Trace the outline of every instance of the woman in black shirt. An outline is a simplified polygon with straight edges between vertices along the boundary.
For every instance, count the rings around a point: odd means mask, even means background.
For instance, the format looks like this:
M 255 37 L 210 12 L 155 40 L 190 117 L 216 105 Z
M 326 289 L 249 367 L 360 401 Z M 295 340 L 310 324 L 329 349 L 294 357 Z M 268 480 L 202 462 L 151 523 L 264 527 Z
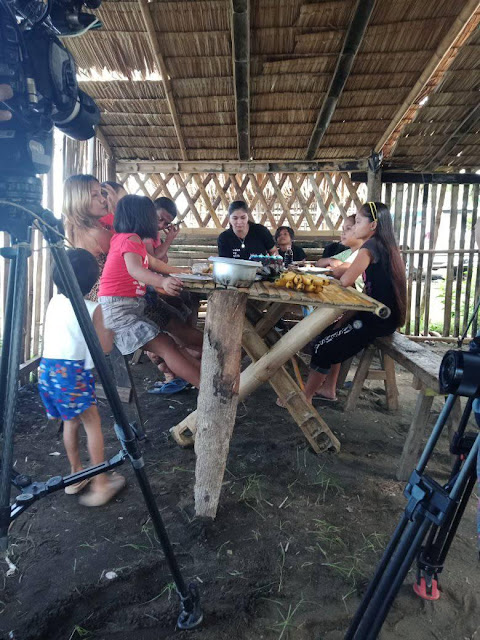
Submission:
M 343 274 L 339 280 L 343 286 L 352 286 L 358 276 L 362 274 L 365 282 L 365 293 L 389 307 L 391 313 L 388 318 L 383 319 L 369 312 L 347 313 L 333 325 L 325 330 L 315 341 L 305 393 L 310 403 L 314 394 L 328 400 L 336 400 L 336 385 L 341 363 L 354 355 L 374 341 L 376 337 L 389 335 L 404 324 L 406 309 L 406 290 L 405 267 L 394 236 L 391 215 L 387 207 L 379 202 L 367 202 L 358 211 L 354 228 L 355 237 L 363 242 L 353 263 Z
M 252 254 L 264 254 L 277 255 L 278 253 L 273 237 L 266 227 L 249 221 L 248 216 L 248 209 L 245 201 L 235 201 L 230 204 L 228 212 L 229 216 L 230 228 L 219 235 L 217 242 L 219 256 L 224 257 L 248 260 Z
M 306 259 L 305 251 L 294 243 L 294 233 L 293 229 L 287 226 L 281 226 L 277 228 L 274 238 L 280 254 L 284 259 L 286 251 L 291 249 L 293 253 L 292 260 L 295 262 L 299 262 Z

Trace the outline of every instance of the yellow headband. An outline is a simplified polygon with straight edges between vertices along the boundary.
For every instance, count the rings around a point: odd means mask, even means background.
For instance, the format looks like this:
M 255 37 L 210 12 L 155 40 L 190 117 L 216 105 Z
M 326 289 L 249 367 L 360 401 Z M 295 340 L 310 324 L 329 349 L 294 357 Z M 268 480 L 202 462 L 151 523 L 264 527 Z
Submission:
M 374 222 L 377 222 L 378 218 L 378 215 L 376 206 L 375 202 L 367 202 L 368 205 L 370 209 L 370 212 Z

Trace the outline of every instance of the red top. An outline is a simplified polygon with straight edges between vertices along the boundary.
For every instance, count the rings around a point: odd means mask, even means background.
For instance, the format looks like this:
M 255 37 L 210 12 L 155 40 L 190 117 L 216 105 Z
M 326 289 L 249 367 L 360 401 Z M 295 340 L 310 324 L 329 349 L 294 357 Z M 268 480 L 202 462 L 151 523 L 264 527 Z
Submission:
M 146 248 L 143 242 L 139 243 L 132 241 L 132 238 L 139 238 L 138 235 L 130 233 L 118 233 L 113 235 L 110 246 L 107 258 L 100 281 L 98 296 L 135 297 L 140 297 L 145 295 L 146 291 L 146 285 L 137 281 L 129 274 L 124 257 L 125 253 L 134 253 L 140 255 L 143 259 L 143 266 L 148 269 L 148 261 Z
M 99 219 L 100 224 L 108 230 L 113 232 L 114 217 L 114 213 L 109 213 Z
M 161 241 L 160 236 L 158 233 L 157 238 L 154 239 L 150 238 L 144 240 L 145 243 L 147 243 L 151 244 L 153 249 L 155 249 L 159 247 L 162 243 L 162 239 Z

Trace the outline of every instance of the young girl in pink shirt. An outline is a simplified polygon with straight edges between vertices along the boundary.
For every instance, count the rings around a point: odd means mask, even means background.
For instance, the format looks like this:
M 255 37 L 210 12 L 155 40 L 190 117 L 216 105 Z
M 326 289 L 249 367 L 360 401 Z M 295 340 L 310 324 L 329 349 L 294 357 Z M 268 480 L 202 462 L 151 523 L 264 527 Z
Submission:
M 182 347 L 200 350 L 202 343 L 202 334 L 198 330 L 186 325 L 175 325 L 175 318 L 167 317 L 156 324 L 145 316 L 145 295 L 147 285 L 163 289 L 168 295 L 177 296 L 182 292 L 182 283 L 180 279 L 170 276 L 163 276 L 148 270 L 148 259 L 144 239 L 156 237 L 158 232 L 156 212 L 152 202 L 147 196 L 127 195 L 120 200 L 115 213 L 114 224 L 115 234 L 111 241 L 110 248 L 100 282 L 99 297 L 104 316 L 105 326 L 114 331 L 116 345 L 122 354 L 127 355 L 142 347 L 162 358 L 170 370 L 194 386 L 199 387 L 200 371 L 200 363 Z M 168 333 L 173 333 L 180 344 L 179 347 Z

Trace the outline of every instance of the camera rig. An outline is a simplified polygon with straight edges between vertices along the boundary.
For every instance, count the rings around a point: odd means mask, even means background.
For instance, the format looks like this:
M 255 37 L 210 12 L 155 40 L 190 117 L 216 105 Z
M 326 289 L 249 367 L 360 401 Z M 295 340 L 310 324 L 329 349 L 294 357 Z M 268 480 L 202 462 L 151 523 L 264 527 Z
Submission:
M 101 0 L 0 0 L 0 84 L 10 85 L 14 94 L 12 99 L 0 104 L 0 108 L 11 111 L 11 119 L 0 123 L 0 230 L 9 234 L 11 246 L 0 249 L 0 255 L 10 261 L 9 275 L 0 368 L 0 553 L 8 550 L 8 531 L 11 523 L 40 498 L 130 461 L 178 592 L 181 605 L 177 626 L 182 629 L 193 629 L 203 621 L 197 583 L 186 584 L 181 572 L 147 477 L 139 442 L 141 434 L 129 423 L 63 244 L 63 228 L 52 212 L 42 208 L 42 184 L 36 174 L 49 172 L 52 159 L 52 131 L 54 125 L 72 138 L 83 140 L 93 137 L 100 118 L 99 110 L 92 99 L 78 88 L 75 61 L 58 38 L 78 35 L 102 25 L 96 17 L 82 11 L 83 6 L 97 9 Z M 31 254 L 31 233 L 34 220 L 45 237 L 91 354 L 115 420 L 115 431 L 121 445 L 121 451 L 108 461 L 74 474 L 53 477 L 44 482 L 35 481 L 13 469 L 15 417 L 26 301 L 28 258 Z M 11 505 L 11 486 L 20 491 Z

